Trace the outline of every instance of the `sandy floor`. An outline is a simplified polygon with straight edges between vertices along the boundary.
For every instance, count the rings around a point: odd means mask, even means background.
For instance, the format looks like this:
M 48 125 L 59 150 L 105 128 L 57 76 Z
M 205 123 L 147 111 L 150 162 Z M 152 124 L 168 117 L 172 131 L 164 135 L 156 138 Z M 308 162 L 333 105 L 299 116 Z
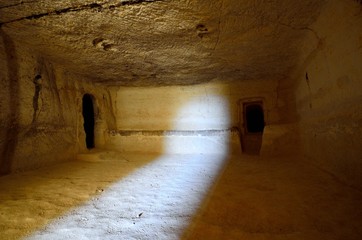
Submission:
M 124 154 L 108 151 L 94 151 L 89 154 L 80 155 L 79 160 L 23 173 L 14 174 L 0 178 L 0 239 L 128 239 L 309 239 L 362 239 L 362 193 L 343 185 L 327 174 L 314 167 L 291 158 L 275 158 L 271 159 L 248 156 L 231 156 L 194 154 L 190 155 L 156 155 Z

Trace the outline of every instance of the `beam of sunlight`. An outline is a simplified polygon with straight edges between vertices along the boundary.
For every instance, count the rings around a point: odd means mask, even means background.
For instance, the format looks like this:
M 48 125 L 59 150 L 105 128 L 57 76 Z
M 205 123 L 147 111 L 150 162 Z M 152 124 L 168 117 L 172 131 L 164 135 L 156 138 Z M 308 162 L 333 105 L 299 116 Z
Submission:
M 228 100 L 223 96 L 215 94 L 205 94 L 191 99 L 185 105 L 181 107 L 173 122 L 173 128 L 177 130 L 173 136 L 167 137 L 165 144 L 165 153 L 190 153 L 225 154 L 229 154 L 229 143 L 230 133 L 229 129 L 230 121 L 230 113 Z
M 29 239 L 65 239 L 69 238 L 82 239 L 177 239 L 187 226 L 198 206 L 219 172 L 224 158 L 219 155 L 165 155 L 148 165 L 144 166 L 104 191 L 101 195 L 89 201 L 82 206 L 60 217 L 44 228 L 33 234 Z
M 228 102 L 220 96 L 213 95 L 193 99 L 183 106 L 175 117 L 173 133 L 180 133 L 161 137 L 164 142 L 165 148 L 165 153 L 150 163 L 139 168 L 131 174 L 121 179 L 102 192 L 102 194 L 92 199 L 81 206 L 54 220 L 49 224 L 31 235 L 26 239 L 65 239 L 69 238 L 80 239 L 179 239 L 190 223 L 219 174 L 224 165 L 228 149 L 228 135 L 229 113 Z M 137 160 L 133 160 L 135 161 L 128 164 L 137 164 Z

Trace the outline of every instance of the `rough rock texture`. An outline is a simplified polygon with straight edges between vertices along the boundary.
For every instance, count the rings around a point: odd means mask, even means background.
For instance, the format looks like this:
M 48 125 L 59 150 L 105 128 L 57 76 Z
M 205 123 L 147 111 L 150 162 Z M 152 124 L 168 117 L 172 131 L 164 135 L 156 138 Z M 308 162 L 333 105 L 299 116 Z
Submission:
M 78 160 L 44 168 L 0 177 L 0 239 L 12 239 L 27 236 L 37 239 L 99 238 L 114 239 L 259 239 L 361 239 L 362 141 L 362 4 L 360 0 L 178 0 L 2 0 L 0 4 L 0 175 L 67 160 Z M 243 104 L 251 101 L 261 102 L 266 126 L 261 139 L 257 135 L 258 151 L 261 143 L 261 156 L 240 155 L 240 136 L 245 133 Z M 90 122 L 95 121 L 94 134 L 95 147 L 107 150 L 86 150 L 82 100 L 83 94 L 90 94 Z
M 225 91 L 222 95 L 231 107 L 229 116 L 214 115 L 211 103 L 199 114 L 192 114 L 180 121 L 195 130 L 242 128 L 242 123 L 236 121 L 240 114 L 237 105 L 240 99 L 248 97 L 265 97 L 266 109 L 276 124 L 279 114 L 276 108 L 278 100 L 277 80 L 286 78 L 298 59 L 298 46 L 308 31 L 308 27 L 317 17 L 324 1 L 306 1 L 292 3 L 288 1 L 233 1 L 227 0 L 201 1 L 150 1 L 79 1 L 32 1 L 7 0 L 0 3 L 1 66 L 1 171 L 6 172 L 38 165 L 49 162 L 74 158 L 77 151 L 85 149 L 84 142 L 83 120 L 81 116 L 81 98 L 84 93 L 93 93 L 96 107 L 96 147 L 112 142 L 112 136 L 107 132 L 123 130 L 173 130 L 173 113 L 188 97 L 200 95 L 195 104 L 204 106 L 207 93 L 203 87 L 182 89 L 176 87 L 169 89 L 156 89 L 160 86 L 171 85 L 192 85 L 208 82 L 212 83 L 207 87 L 218 89 L 220 85 L 211 85 L 220 82 L 225 83 Z M 120 88 L 114 86 L 155 86 L 148 90 Z M 208 117 L 213 124 L 196 129 Z M 239 82 L 251 82 L 243 85 L 227 85 Z M 136 100 L 143 93 L 147 94 L 142 100 Z M 134 91 L 132 97 L 126 94 Z M 182 114 L 190 114 L 190 109 Z M 128 99 L 119 99 L 125 95 Z
M 304 1 L 223 0 L 197 1 L 184 0 L 176 1 L 169 0 L 157 1 L 114 1 L 110 0 L 98 1 L 66 1 L 11 1 L 1 1 L 0 10 L 0 22 L 4 31 L 28 46 L 44 54 L 50 59 L 59 63 L 69 71 L 81 74 L 93 82 L 101 82 L 108 85 L 186 85 L 214 80 L 229 80 L 272 79 L 277 80 L 288 77 L 289 72 L 295 65 L 298 59 L 298 46 L 309 31 L 308 27 L 316 18 L 325 1 L 308 0 Z
M 323 169 L 334 174 L 343 181 L 361 188 L 361 95 L 359 91 L 361 84 L 361 2 L 352 0 L 306 1 L 221 0 L 197 1 L 148 0 L 94 1 L 7 0 L 0 3 L 0 91 L 1 97 L 0 132 L 1 173 L 74 158 L 75 154 L 85 149 L 81 101 L 83 93 L 93 94 L 96 113 L 95 137 L 96 147 L 113 143 L 116 148 L 120 131 L 175 131 L 225 130 L 233 128 L 244 129 L 239 104 L 246 99 L 263 99 L 267 124 L 263 138 L 262 154 L 298 153 L 306 156 Z M 191 99 L 192 107 L 184 109 Z M 210 93 L 216 93 L 216 98 L 210 97 Z
M 344 1 L 331 1 L 322 12 L 318 20 L 310 27 L 314 30 L 303 45 L 303 56 L 300 60 L 299 68 L 296 72 L 297 78 L 297 85 L 295 90 L 297 111 L 299 122 L 299 130 L 301 142 L 302 153 L 309 158 L 311 162 L 328 171 L 344 182 L 362 189 L 362 93 L 362 70 L 361 66 L 362 60 L 362 8 L 361 4 Z
M 101 131 L 102 126 L 106 124 L 111 124 L 112 118 L 107 115 L 108 111 L 106 106 L 109 104 L 107 91 L 99 87 L 92 86 L 73 75 L 59 70 L 57 65 L 46 60 L 42 55 L 31 51 L 17 44 L 6 34 L 2 31 L 1 54 L 1 72 L 0 91 L 1 95 L 0 130 L 0 170 L 2 174 L 15 170 L 25 169 L 55 162 L 73 159 L 78 151 L 85 148 L 84 143 L 84 135 L 82 113 L 82 95 L 87 92 L 94 94 L 99 100 L 95 105 L 99 106 L 96 114 L 99 122 L 97 131 Z M 99 134 L 96 140 L 100 145 L 103 136 Z

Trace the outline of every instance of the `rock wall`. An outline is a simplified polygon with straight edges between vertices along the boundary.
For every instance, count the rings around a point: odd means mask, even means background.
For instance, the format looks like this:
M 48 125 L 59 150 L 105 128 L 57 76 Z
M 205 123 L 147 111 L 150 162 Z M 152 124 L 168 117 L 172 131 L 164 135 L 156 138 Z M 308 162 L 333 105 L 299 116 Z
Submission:
M 262 99 L 264 103 L 266 125 L 269 126 L 277 123 L 281 119 L 276 109 L 277 85 L 272 81 L 245 81 L 238 83 L 218 83 L 212 82 L 205 84 L 186 86 L 153 87 L 143 88 L 121 87 L 114 93 L 117 124 L 117 128 L 110 131 L 109 147 L 124 151 L 142 151 L 165 152 L 171 149 L 177 152 L 207 152 L 212 153 L 221 149 L 229 149 L 222 144 L 232 143 L 232 151 L 240 152 L 240 145 L 236 129 L 243 125 L 240 109 L 240 103 L 246 99 Z M 201 144 L 199 137 L 204 138 L 205 144 Z M 200 147 L 194 150 L 195 144 Z M 217 141 L 220 145 L 215 145 Z M 217 136 L 221 137 L 216 140 Z
M 299 130 L 301 147 L 304 154 L 312 163 L 333 174 L 341 180 L 356 187 L 362 189 L 362 94 L 362 5 L 359 1 L 335 0 L 328 2 L 317 21 L 305 31 L 309 31 L 309 36 L 302 47 L 303 53 L 296 76 L 298 80 L 295 91 L 297 112 L 299 120 Z
M 109 103 L 109 94 L 97 86 L 92 86 L 61 69 L 58 65 L 51 62 L 39 53 L 32 52 L 30 48 L 17 43 L 5 32 L 1 29 L 0 36 L 0 94 L 1 98 L 0 105 L 0 173 L 5 174 L 13 171 L 33 168 L 45 164 L 74 159 L 76 153 L 85 150 L 82 110 L 82 95 L 87 92 L 93 94 L 96 100 L 97 112 L 96 131 L 101 132 L 105 129 L 107 124 L 111 124 L 112 118 L 107 115 L 110 111 L 103 111 Z M 104 140 L 102 134 L 97 134 L 96 143 L 101 144 Z M 106 114 L 109 122 L 103 121 Z

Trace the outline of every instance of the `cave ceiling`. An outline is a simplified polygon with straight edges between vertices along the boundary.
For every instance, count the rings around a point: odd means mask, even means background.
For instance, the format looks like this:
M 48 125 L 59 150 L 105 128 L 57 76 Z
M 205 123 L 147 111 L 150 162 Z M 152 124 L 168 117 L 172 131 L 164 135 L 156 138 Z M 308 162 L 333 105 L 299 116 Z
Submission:
M 2 0 L 0 4 L 0 19 L 2 31 L 9 35 L 17 44 L 21 44 L 69 71 L 78 74 L 91 81 L 108 85 L 140 86 L 163 85 L 185 85 L 213 81 L 233 81 L 275 79 L 286 78 L 297 63 L 299 47 L 319 13 L 324 1 L 318 0 L 192 0 L 107 0 L 101 1 L 79 0 Z

